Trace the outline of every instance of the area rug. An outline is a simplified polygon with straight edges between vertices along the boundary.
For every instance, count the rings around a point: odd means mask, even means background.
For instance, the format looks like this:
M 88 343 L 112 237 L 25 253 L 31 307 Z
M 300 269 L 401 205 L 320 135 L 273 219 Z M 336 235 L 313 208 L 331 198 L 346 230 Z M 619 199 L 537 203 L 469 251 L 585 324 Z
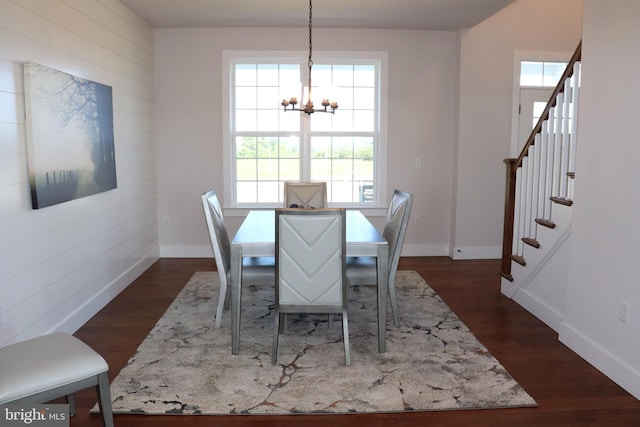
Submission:
M 349 289 L 349 321 L 351 366 L 345 366 L 340 317 L 335 318 L 331 329 L 326 315 L 289 315 L 285 333 L 280 337 L 278 365 L 271 364 L 274 292 L 272 288 L 247 287 L 244 291 L 239 356 L 231 355 L 230 311 L 225 311 L 221 329 L 213 329 L 219 282 L 216 272 L 196 272 L 111 385 L 114 413 L 143 414 L 249 414 L 360 413 L 474 409 L 536 406 L 535 402 L 498 362 L 415 271 L 399 271 L 396 281 L 401 327 L 395 327 L 389 310 L 386 353 L 377 352 L 376 288 L 367 286 Z

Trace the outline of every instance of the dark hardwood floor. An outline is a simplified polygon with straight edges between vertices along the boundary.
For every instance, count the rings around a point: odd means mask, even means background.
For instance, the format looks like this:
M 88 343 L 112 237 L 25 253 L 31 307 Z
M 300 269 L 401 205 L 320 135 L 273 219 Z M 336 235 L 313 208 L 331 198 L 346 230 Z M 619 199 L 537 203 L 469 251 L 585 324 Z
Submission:
M 350 426 L 563 426 L 640 426 L 640 402 L 618 386 L 558 341 L 556 333 L 515 303 L 500 294 L 499 264 L 498 260 L 453 261 L 445 257 L 413 257 L 401 259 L 400 268 L 416 270 L 436 291 L 478 338 L 537 402 L 537 408 L 526 408 L 364 415 L 224 416 L 171 416 L 115 415 L 115 426 L 120 427 L 173 426 Z M 75 334 L 105 357 L 110 366 L 110 379 L 114 378 L 194 272 L 215 269 L 212 259 L 161 259 L 118 296 Z M 77 415 L 71 419 L 71 426 L 91 427 L 102 425 L 100 416 L 87 412 L 96 402 L 94 389 L 77 393 Z

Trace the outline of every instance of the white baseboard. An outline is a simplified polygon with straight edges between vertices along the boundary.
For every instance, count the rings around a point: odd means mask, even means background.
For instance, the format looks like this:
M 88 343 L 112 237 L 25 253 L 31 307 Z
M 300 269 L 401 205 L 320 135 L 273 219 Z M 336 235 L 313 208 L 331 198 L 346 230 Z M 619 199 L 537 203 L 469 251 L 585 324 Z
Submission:
M 486 247 L 462 248 L 455 250 L 453 255 L 450 254 L 450 249 L 448 245 L 411 244 L 405 242 L 401 255 L 410 257 L 413 256 L 449 256 L 455 260 L 476 259 L 500 259 L 502 254 L 502 247 Z M 160 247 L 160 256 L 166 258 L 210 258 L 214 256 L 210 245 L 165 245 Z
M 405 242 L 402 248 L 401 256 L 448 256 L 449 249 L 447 245 L 438 245 L 416 244 L 409 244 Z
M 520 289 L 512 297 L 512 299 L 552 329 L 557 332 L 559 331 L 562 320 L 562 314 L 556 310 L 544 301 L 532 294 L 526 289 Z
M 160 251 L 160 256 L 164 258 L 213 258 L 213 253 L 210 245 L 177 245 L 173 246 L 161 246 Z M 448 246 L 442 245 L 424 245 L 408 244 L 404 243 L 401 256 L 447 256 L 449 251 Z
M 121 274 L 82 305 L 61 320 L 48 331 L 45 333 L 59 332 L 74 333 L 136 279 L 154 263 L 159 259 L 159 252 L 157 246 L 139 260 L 139 261 Z
M 559 340 L 608 377 L 636 398 L 640 400 L 640 372 L 621 359 L 586 336 L 569 324 L 563 322 L 560 328 Z
M 496 247 L 454 247 L 449 255 L 452 259 L 457 260 L 488 259 L 500 259 L 502 256 L 502 246 Z
M 450 255 L 450 249 L 448 245 L 412 244 L 404 243 L 401 255 L 409 257 L 414 256 L 448 256 L 456 260 L 487 259 L 500 259 L 502 254 L 502 247 L 489 247 L 461 248 Z M 213 253 L 210 245 L 175 245 L 173 246 L 161 246 L 160 251 L 160 256 L 166 258 L 213 258 Z

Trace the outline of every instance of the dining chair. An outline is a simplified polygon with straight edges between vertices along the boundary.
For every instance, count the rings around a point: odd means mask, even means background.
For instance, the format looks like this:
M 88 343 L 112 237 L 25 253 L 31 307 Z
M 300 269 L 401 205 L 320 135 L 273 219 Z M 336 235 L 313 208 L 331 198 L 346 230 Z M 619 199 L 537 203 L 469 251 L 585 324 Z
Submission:
M 284 182 L 284 208 L 293 208 L 297 207 L 302 208 L 324 208 L 328 207 L 327 202 L 327 186 L 326 182 Z
M 214 189 L 202 194 L 202 200 L 206 222 L 220 282 L 219 297 L 215 320 L 215 328 L 219 328 L 221 323 L 223 309 L 228 300 L 227 291 L 230 281 L 230 271 L 231 257 L 230 242 L 225 225 L 221 205 Z M 242 283 L 247 283 L 253 285 L 273 285 L 275 268 L 275 262 L 274 257 L 242 257 Z
M 345 259 L 346 249 L 346 210 L 342 208 L 305 210 L 284 208 L 276 210 L 275 225 L 276 229 L 275 244 L 276 273 L 275 278 L 275 319 L 272 352 L 272 363 L 277 364 L 279 335 L 283 332 L 282 323 L 288 313 L 316 313 L 341 314 L 346 365 L 350 365 L 350 357 L 347 306 L 347 283 Z
M 388 289 L 395 326 L 400 326 L 395 287 L 395 278 L 412 206 L 413 195 L 404 191 L 394 190 L 393 196 L 387 212 L 383 234 L 389 245 L 388 278 Z M 378 285 L 376 257 L 347 257 L 346 263 L 347 275 L 350 285 Z

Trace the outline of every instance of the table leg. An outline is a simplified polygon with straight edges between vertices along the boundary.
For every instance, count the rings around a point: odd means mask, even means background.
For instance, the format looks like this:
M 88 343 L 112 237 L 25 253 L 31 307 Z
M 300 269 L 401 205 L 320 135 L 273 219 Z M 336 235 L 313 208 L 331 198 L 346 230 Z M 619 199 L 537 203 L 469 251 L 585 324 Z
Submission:
M 387 306 L 388 280 L 388 245 L 378 245 L 377 254 L 377 274 L 378 280 L 377 293 L 378 330 L 379 346 L 379 352 L 382 353 L 386 352 L 386 328 Z
M 231 248 L 230 273 L 231 299 L 231 323 L 232 345 L 232 355 L 239 355 L 240 318 L 241 308 L 241 286 L 242 258 L 241 249 L 232 245 Z

